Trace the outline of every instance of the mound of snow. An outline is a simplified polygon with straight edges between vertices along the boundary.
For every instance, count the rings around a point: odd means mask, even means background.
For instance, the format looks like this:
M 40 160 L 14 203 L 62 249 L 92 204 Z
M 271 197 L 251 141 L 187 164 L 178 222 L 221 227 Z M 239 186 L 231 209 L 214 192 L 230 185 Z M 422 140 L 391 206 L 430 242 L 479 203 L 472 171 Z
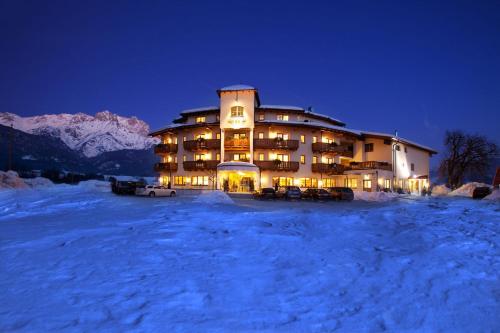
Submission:
M 491 189 L 491 185 L 476 182 L 473 182 L 465 184 L 464 185 L 457 189 L 449 193 L 450 196 L 457 196 L 472 197 L 474 189 L 478 187 L 490 187 Z
M 194 202 L 198 203 L 207 204 L 234 204 L 234 201 L 225 193 L 221 191 L 217 191 L 213 190 L 215 191 L 210 191 L 202 192 L 199 196 L 195 198 Z
M 88 181 L 83 181 L 79 182 L 77 186 L 85 190 L 91 191 L 104 192 L 111 192 L 111 187 L 110 183 L 105 181 L 99 180 L 86 180 Z
M 398 195 L 394 193 L 378 192 L 377 192 L 376 192 L 354 191 L 354 199 L 357 200 L 367 201 L 380 202 L 385 202 L 390 201 L 396 199 Z
M 35 178 L 23 179 L 24 182 L 32 188 L 41 188 L 54 186 L 54 183 L 50 180 L 46 178 L 42 177 L 37 177 Z
M 495 189 L 492 193 L 484 198 L 482 199 L 484 200 L 499 201 L 500 203 L 500 189 Z
M 445 186 L 447 185 L 437 185 L 432 188 L 432 196 L 444 196 L 448 195 L 451 191 L 452 190 Z
M 29 188 L 29 186 L 18 176 L 17 172 L 13 171 L 9 171 L 5 172 L 4 171 L 0 171 L 0 189 L 16 189 Z

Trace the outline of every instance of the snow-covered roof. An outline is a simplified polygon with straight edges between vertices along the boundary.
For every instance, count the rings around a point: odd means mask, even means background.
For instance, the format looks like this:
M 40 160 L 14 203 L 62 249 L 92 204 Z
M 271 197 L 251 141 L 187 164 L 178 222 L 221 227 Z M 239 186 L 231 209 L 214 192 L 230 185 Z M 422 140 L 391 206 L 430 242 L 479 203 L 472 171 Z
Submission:
M 430 147 L 423 145 L 417 143 L 398 136 L 399 137 L 396 137 L 392 134 L 377 132 L 365 131 L 361 131 L 362 135 L 373 136 L 382 137 L 393 140 L 402 142 L 434 153 L 438 152 L 434 149 Z
M 247 90 L 255 90 L 257 89 L 251 86 L 242 84 L 237 84 L 239 85 L 232 85 L 221 88 L 219 91 L 230 91 Z
M 196 113 L 206 111 L 210 111 L 217 110 L 220 108 L 217 106 L 207 106 L 203 107 L 196 108 L 184 110 L 181 112 L 181 116 L 182 115 L 193 113 Z
M 276 109 L 289 110 L 304 111 L 304 108 L 295 106 L 279 105 L 260 105 L 259 108 L 262 109 Z
M 264 120 L 260 121 L 256 121 L 255 124 L 262 123 L 280 124 L 285 125 L 295 125 L 315 127 L 319 127 L 332 130 L 344 132 L 352 134 L 359 136 L 361 135 L 361 131 L 345 128 L 345 127 L 328 124 L 311 121 L 294 121 L 274 120 Z

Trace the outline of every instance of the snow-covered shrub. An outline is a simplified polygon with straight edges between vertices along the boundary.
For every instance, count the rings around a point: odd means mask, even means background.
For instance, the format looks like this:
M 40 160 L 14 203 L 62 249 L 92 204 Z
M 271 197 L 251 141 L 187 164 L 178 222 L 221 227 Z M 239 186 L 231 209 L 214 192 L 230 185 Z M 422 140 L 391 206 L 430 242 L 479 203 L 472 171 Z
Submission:
M 483 200 L 487 200 L 496 201 L 500 202 L 500 189 L 495 189 L 490 195 L 486 196 Z
M 451 191 L 446 185 L 437 185 L 432 188 L 432 196 L 444 196 L 448 195 Z
M 215 191 L 203 191 L 200 195 L 195 198 L 194 202 L 198 203 L 207 204 L 234 204 L 234 201 L 225 193 L 221 191 L 217 191 L 213 190 Z
M 474 189 L 478 187 L 489 187 L 491 188 L 492 186 L 487 184 L 475 182 L 471 182 L 471 183 L 464 184 L 464 185 L 457 189 L 449 193 L 450 196 L 457 196 L 472 197 L 473 195 Z
M 46 178 L 42 177 L 35 177 L 37 178 L 33 178 L 23 179 L 24 182 L 32 188 L 42 188 L 54 186 L 54 183 L 50 180 Z
M 0 171 L 0 189 L 18 189 L 29 188 L 29 187 L 23 180 L 23 179 L 18 176 L 17 172 L 13 171 L 9 171 L 5 172 L 4 171 Z
M 398 195 L 394 193 L 382 192 L 372 192 L 358 191 L 354 191 L 354 199 L 357 200 L 367 201 L 380 202 L 385 202 L 395 200 L 398 196 Z

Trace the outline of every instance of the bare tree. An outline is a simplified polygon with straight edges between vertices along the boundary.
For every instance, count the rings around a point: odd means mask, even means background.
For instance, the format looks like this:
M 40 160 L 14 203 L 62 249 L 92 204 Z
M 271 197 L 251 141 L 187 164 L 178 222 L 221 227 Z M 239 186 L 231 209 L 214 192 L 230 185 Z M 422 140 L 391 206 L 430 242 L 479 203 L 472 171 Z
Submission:
M 444 143 L 446 148 L 446 153 L 439 167 L 439 174 L 447 179 L 447 184 L 453 189 L 462 185 L 463 181 L 466 176 L 484 176 L 493 158 L 497 157 L 499 152 L 497 145 L 489 140 L 484 136 L 467 134 L 459 130 L 455 130 L 446 132 Z

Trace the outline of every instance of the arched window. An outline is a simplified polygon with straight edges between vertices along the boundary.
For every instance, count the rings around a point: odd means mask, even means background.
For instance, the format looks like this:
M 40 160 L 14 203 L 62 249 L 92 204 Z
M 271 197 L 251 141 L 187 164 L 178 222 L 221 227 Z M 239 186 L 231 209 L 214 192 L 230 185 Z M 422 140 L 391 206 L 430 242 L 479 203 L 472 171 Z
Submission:
M 243 117 L 243 109 L 245 109 L 241 106 L 234 106 L 232 107 L 231 108 L 231 117 Z

